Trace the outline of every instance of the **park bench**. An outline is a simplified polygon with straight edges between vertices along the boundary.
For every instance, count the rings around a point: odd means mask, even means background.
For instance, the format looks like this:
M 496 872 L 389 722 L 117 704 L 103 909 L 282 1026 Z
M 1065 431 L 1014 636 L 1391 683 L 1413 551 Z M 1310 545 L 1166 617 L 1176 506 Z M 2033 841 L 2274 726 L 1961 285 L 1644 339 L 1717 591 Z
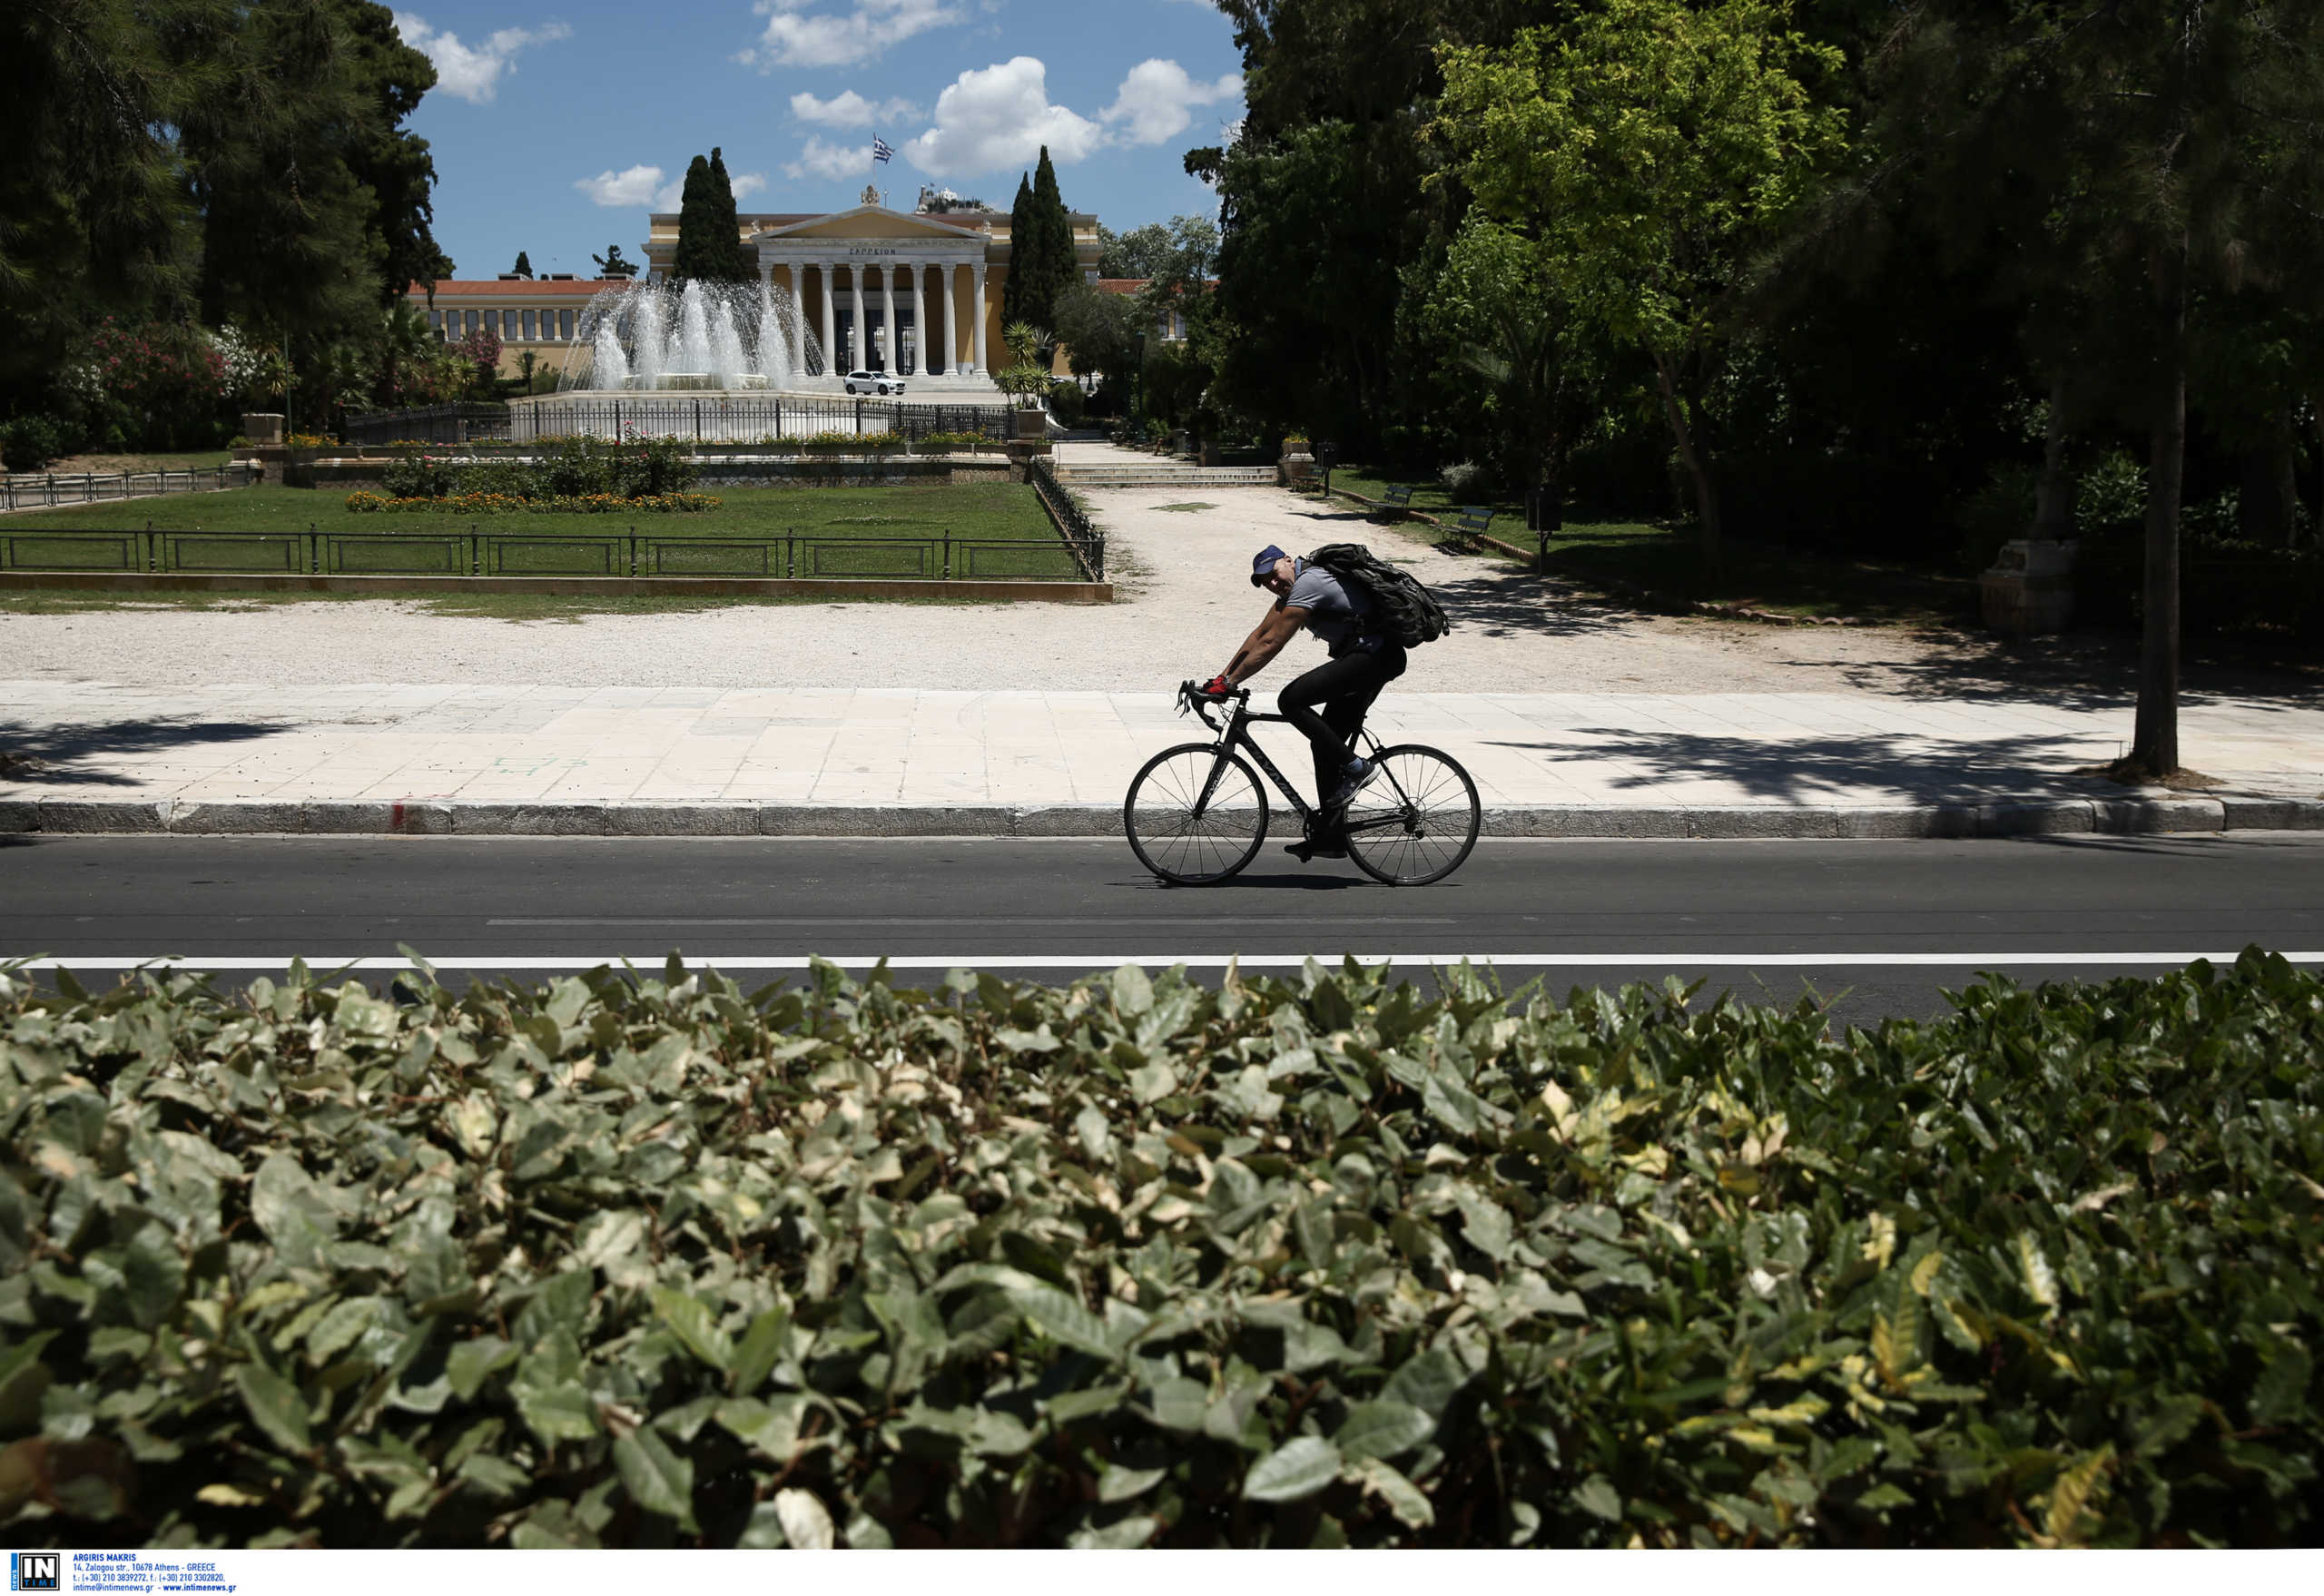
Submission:
M 1464 541 L 1471 540 L 1488 532 L 1497 512 L 1491 508 L 1477 507 L 1465 507 L 1461 509 L 1453 527 L 1454 535 Z
M 1410 510 L 1412 498 L 1414 490 L 1411 484 L 1390 486 L 1374 503 L 1375 507 L 1402 514 Z

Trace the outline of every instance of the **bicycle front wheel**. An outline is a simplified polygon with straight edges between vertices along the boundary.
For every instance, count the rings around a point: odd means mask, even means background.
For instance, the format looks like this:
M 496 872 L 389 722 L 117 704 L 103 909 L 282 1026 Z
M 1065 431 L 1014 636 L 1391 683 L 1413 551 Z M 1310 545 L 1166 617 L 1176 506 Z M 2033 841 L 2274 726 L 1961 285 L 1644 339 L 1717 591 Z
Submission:
M 1236 754 L 1222 755 L 1216 744 L 1189 744 L 1167 750 L 1149 760 L 1132 782 L 1123 810 L 1127 837 L 1139 862 L 1163 881 L 1184 885 L 1213 884 L 1236 875 L 1255 856 L 1267 834 L 1268 807 L 1265 793 L 1250 767 Z
M 1466 859 L 1481 830 L 1481 805 L 1473 781 L 1461 765 L 1445 754 L 1424 745 L 1389 746 L 1373 756 L 1381 772 L 1348 805 L 1345 818 L 1350 857 L 1366 874 L 1391 885 L 1420 885 L 1443 879 Z

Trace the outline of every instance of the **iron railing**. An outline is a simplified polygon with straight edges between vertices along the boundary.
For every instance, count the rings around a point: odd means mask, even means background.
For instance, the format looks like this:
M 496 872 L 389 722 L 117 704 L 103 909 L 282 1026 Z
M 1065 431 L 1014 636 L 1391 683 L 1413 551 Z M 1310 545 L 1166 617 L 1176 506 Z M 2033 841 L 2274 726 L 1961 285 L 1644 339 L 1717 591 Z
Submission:
M 745 392 L 545 398 L 529 403 L 445 405 L 350 416 L 344 429 L 347 443 L 369 447 L 409 440 L 446 445 L 484 440 L 525 443 L 569 435 L 640 438 L 673 437 L 705 443 L 753 443 L 834 432 L 854 435 L 890 432 L 915 441 L 934 433 L 970 434 L 997 444 L 1009 440 L 1011 411 L 999 405 L 901 403 L 893 400 L 808 398 Z
M 1028 478 L 1066 547 L 1088 580 L 1098 583 L 1105 579 L 1105 537 L 1102 528 L 1091 520 L 1073 496 L 1059 482 L 1049 459 L 1038 454 L 1028 460 Z
M 511 439 L 511 407 L 498 402 L 464 402 L 350 415 L 342 429 L 348 444 L 369 446 L 408 440 L 438 444 L 454 444 L 476 441 L 507 441 Z
M 912 441 L 934 433 L 970 434 L 997 443 L 1009 438 L 1010 410 L 1000 405 L 908 404 L 889 400 L 722 393 L 718 394 L 546 399 L 514 409 L 512 439 L 520 443 L 544 437 L 582 434 L 608 438 L 675 437 L 707 443 L 749 443 L 834 432 L 855 435 L 892 433 Z
M 925 537 L 856 537 L 795 533 L 725 538 L 661 530 L 572 534 L 501 533 L 477 529 L 347 531 L 280 533 L 153 530 L 44 530 L 0 525 L 0 570 L 277 576 L 537 576 L 1101 581 L 1103 541 L 1066 539 L 1065 557 L 1048 540 L 959 537 L 947 531 Z
M 180 492 L 210 491 L 248 486 L 260 479 L 261 468 L 247 462 L 237 462 L 217 468 L 178 471 L 99 473 L 12 473 L 0 478 L 0 509 L 87 503 Z

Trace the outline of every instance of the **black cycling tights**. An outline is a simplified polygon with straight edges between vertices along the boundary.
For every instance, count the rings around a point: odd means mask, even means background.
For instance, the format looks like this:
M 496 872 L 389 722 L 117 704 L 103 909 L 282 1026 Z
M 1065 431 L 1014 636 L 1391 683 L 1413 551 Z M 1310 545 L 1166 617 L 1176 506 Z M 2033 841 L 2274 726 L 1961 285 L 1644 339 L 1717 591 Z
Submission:
M 1391 642 L 1375 653 L 1354 652 L 1329 660 L 1290 682 L 1278 695 L 1279 711 L 1311 741 L 1320 803 L 1330 795 L 1351 756 L 1350 748 L 1368 710 L 1384 686 L 1405 672 L 1406 650 Z M 1312 706 L 1324 705 L 1320 715 Z

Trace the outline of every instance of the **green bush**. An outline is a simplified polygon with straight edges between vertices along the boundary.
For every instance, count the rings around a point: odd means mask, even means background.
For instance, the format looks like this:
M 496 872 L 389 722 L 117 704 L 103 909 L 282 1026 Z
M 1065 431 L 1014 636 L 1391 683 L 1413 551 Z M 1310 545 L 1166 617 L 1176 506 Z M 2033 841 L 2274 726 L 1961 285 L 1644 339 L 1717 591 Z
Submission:
M 528 500 L 684 498 L 699 474 L 687 444 L 676 438 L 652 438 L 616 443 L 583 435 L 542 439 L 531 462 L 502 458 L 462 458 L 407 450 L 382 468 L 381 484 L 388 497 L 396 499 L 441 499 L 481 498 Z
M 2087 538 L 2138 527 L 2143 520 L 2147 498 L 2147 468 L 2123 451 L 2116 450 L 2107 454 L 2082 474 L 2076 488 L 2076 524 L 2079 536 Z
M 1049 411 L 1060 425 L 1068 429 L 1080 428 L 1084 419 L 1087 397 L 1078 381 L 1059 379 L 1049 384 L 1048 396 Z
M 423 452 L 407 452 L 382 465 L 381 486 L 388 496 L 396 498 L 441 498 L 458 492 L 458 470 L 454 461 L 444 456 L 430 456 Z
M 56 419 L 42 413 L 33 413 L 0 422 L 0 466 L 12 472 L 36 472 L 67 450 L 67 427 Z
M 1059 991 L 956 975 L 931 997 L 816 969 L 808 986 L 747 995 L 713 973 L 565 979 L 540 991 L 417 985 L 394 1001 L 305 971 L 222 996 L 193 977 L 152 975 L 102 995 L 0 980 L 0 1515 L 15 1544 L 2311 1544 L 2319 1534 L 2318 1249 L 2324 1245 L 2324 980 L 2260 953 L 2147 981 L 1966 991 L 1951 1018 L 1831 1037 L 1815 1007 L 1689 1009 L 1678 986 L 1512 1004 L 1462 970 L 1435 1000 L 1354 968 L 1207 989 L 1129 969 Z

